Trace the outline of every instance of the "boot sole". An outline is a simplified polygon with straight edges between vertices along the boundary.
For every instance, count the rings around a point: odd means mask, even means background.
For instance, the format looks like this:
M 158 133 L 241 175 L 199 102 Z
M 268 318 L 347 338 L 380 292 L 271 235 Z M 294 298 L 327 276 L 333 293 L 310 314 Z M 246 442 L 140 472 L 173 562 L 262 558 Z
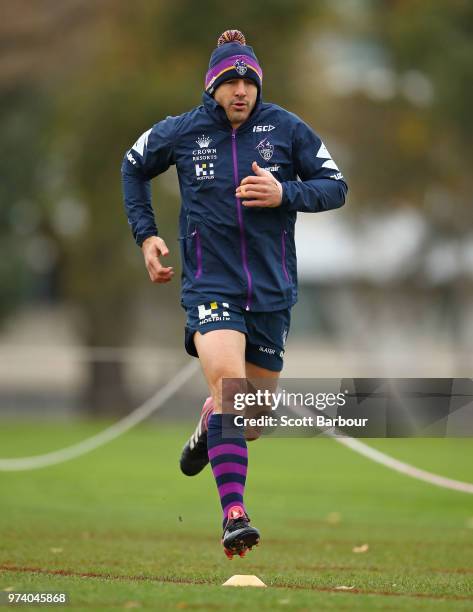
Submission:
M 250 527 L 238 530 L 230 534 L 222 540 L 225 553 L 230 560 L 233 556 L 237 554 L 242 557 L 246 554 L 247 551 L 252 549 L 253 546 L 258 546 L 260 539 L 260 533 L 255 529 Z

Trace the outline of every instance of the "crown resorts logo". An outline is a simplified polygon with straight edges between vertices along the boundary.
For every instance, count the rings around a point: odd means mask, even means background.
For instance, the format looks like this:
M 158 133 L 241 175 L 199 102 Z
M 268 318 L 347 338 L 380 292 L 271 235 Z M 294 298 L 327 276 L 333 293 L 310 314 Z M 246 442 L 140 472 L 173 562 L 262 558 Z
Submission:
M 245 75 L 248 69 L 248 67 L 246 63 L 240 58 L 235 61 L 235 62 L 234 66 L 238 74 L 241 76 Z
M 214 140 L 210 137 L 203 134 L 195 140 L 200 149 L 194 149 L 192 152 L 192 159 L 195 164 L 195 170 L 197 181 L 206 180 L 213 180 L 215 176 L 214 171 L 214 163 L 217 159 L 217 148 L 210 148 L 209 146 Z
M 196 140 L 196 142 L 200 148 L 208 148 L 210 143 L 213 141 L 210 137 L 204 135 L 200 135 Z

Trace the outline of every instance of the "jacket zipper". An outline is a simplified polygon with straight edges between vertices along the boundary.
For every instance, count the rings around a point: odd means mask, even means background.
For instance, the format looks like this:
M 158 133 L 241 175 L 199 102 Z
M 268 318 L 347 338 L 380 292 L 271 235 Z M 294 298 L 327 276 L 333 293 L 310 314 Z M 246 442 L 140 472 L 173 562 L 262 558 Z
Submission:
M 287 232 L 286 230 L 282 230 L 281 238 L 282 250 L 282 263 L 283 271 L 286 279 L 289 283 L 290 279 L 286 265 L 286 238 Z
M 198 229 L 196 228 L 193 233 L 193 235 L 195 238 L 197 265 L 195 275 L 194 275 L 196 279 L 200 278 L 202 274 L 202 253 L 200 235 Z
M 242 261 L 243 268 L 246 274 L 247 280 L 247 300 L 245 308 L 248 312 L 250 309 L 252 294 L 252 277 L 248 267 L 246 241 L 244 232 L 244 228 L 241 199 L 236 198 L 237 208 L 237 213 L 240 231 L 240 241 Z M 232 153 L 235 189 L 239 184 L 238 179 L 238 164 L 237 157 L 236 134 L 236 130 L 232 128 Z

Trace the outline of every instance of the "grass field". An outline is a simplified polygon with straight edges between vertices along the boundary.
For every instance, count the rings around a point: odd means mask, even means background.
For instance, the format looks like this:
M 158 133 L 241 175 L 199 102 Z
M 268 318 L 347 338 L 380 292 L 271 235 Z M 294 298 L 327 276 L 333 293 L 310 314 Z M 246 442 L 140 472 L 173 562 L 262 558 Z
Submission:
M 263 439 L 250 445 L 250 465 L 246 501 L 253 522 L 262 532 L 262 544 L 244 559 L 226 560 L 220 545 L 220 513 L 216 489 L 209 470 L 192 480 L 179 474 L 177 460 L 188 431 L 181 426 L 143 425 L 101 449 L 62 465 L 32 472 L 0 473 L 0 590 L 68 592 L 70 602 L 66 609 L 190 609 L 315 610 L 473 610 L 473 497 L 425 484 L 392 472 L 327 439 Z M 424 469 L 466 481 L 473 481 L 473 439 L 440 440 L 375 440 L 372 445 Z M 0 423 L 0 457 L 29 455 L 60 448 L 99 430 L 104 424 L 23 424 L 4 422 Z M 256 574 L 268 585 L 267 589 L 221 588 L 221 584 L 233 574 Z M 355 553 L 352 549 L 367 544 L 368 551 Z

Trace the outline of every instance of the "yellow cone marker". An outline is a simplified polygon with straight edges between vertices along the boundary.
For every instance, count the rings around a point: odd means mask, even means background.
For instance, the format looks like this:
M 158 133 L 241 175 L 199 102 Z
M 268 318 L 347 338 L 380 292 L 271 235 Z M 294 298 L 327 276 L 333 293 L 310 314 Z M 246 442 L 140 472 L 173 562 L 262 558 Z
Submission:
M 249 587 L 247 586 L 256 587 L 267 587 L 257 576 L 253 575 L 234 575 L 225 582 L 222 586 Z

